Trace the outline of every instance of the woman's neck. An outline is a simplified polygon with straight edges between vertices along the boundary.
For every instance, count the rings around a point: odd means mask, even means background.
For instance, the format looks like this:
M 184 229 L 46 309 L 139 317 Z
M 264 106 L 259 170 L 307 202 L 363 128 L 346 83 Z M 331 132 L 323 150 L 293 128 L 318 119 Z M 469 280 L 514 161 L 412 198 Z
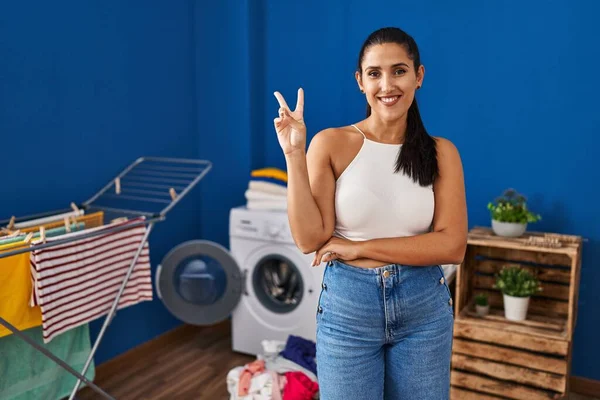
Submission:
M 373 114 L 365 120 L 365 125 L 370 134 L 374 137 L 376 141 L 383 143 L 399 144 L 404 142 L 407 124 L 406 114 L 400 118 L 395 120 L 384 120 Z

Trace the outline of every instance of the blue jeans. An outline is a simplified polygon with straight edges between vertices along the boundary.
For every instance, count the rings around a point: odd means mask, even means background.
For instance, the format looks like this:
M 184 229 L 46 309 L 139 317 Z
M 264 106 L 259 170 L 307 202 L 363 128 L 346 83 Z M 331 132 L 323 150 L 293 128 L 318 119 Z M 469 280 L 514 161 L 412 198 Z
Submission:
M 450 293 L 440 266 L 410 266 L 394 264 L 369 269 L 359 268 L 336 260 L 326 263 L 317 313 L 316 361 L 321 400 L 445 400 L 449 399 L 450 379 L 450 366 L 454 318 Z

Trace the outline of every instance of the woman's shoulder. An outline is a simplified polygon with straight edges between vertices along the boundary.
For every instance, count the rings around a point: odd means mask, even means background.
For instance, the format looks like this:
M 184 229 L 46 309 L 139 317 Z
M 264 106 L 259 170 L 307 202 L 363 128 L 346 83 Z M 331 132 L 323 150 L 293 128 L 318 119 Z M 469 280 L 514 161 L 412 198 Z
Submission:
M 461 160 L 460 155 L 458 149 L 454 143 L 450 140 L 446 138 L 440 137 L 433 137 L 436 143 L 436 150 L 438 162 L 442 165 L 445 165 L 449 163 L 459 165 L 461 164 Z
M 446 138 L 439 136 L 433 136 L 434 141 L 435 139 L 436 145 L 436 149 L 439 156 L 439 153 L 446 154 L 453 153 L 457 154 L 458 150 L 454 143 L 450 140 Z
M 340 145 L 347 145 L 348 143 L 356 140 L 362 142 L 363 136 L 356 129 L 351 126 L 342 126 L 338 127 L 332 127 L 321 130 L 312 138 L 311 142 L 317 144 L 329 147 L 333 149 Z

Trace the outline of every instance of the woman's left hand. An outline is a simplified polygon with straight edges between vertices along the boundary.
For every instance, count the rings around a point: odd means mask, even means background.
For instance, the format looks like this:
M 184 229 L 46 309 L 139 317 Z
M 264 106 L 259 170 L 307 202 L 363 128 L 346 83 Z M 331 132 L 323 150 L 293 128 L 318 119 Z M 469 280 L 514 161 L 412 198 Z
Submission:
M 359 258 L 357 242 L 337 237 L 331 237 L 319 250 L 315 252 L 315 256 L 311 266 L 316 266 L 323 262 L 327 262 L 336 259 L 347 261 L 351 261 Z

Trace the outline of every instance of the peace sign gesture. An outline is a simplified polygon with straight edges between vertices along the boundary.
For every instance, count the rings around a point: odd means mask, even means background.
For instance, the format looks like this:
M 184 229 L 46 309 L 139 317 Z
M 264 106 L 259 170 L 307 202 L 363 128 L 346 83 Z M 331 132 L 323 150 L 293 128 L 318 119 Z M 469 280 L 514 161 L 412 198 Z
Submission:
M 275 92 L 274 94 L 278 101 L 280 106 L 279 111 L 279 117 L 274 119 L 274 123 L 280 145 L 285 155 L 291 154 L 295 150 L 304 151 L 306 142 L 306 127 L 303 119 L 304 93 L 302 87 L 298 91 L 297 103 L 295 110 L 291 111 L 281 93 Z

